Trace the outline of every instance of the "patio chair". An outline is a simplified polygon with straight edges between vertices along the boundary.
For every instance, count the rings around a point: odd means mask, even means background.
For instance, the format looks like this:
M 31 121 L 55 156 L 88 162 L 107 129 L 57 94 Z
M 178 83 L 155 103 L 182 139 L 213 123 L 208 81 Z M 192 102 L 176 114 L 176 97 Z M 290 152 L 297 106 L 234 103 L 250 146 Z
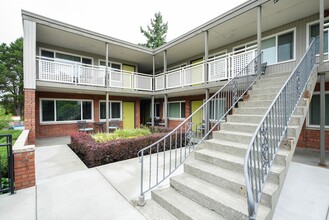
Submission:
M 115 130 L 119 129 L 119 121 L 110 121 L 109 124 L 109 130 Z
M 196 137 L 199 138 L 199 134 L 200 134 L 200 138 L 201 140 L 203 133 L 204 135 L 205 129 L 205 120 L 202 120 L 202 123 L 196 125 Z
M 93 132 L 94 129 L 93 128 L 89 128 L 87 125 L 87 122 L 85 121 L 77 121 L 77 125 L 78 125 L 79 132 Z

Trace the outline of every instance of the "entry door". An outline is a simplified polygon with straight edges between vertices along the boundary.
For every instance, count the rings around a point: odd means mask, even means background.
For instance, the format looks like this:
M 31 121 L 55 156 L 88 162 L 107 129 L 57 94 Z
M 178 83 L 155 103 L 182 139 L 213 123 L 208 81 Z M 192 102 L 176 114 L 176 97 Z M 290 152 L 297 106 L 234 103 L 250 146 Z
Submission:
M 201 110 L 198 112 L 193 116 L 192 117 L 192 121 L 193 125 L 192 130 L 195 131 L 196 131 L 196 127 L 198 124 L 198 126 L 202 123 L 203 115 L 203 111 Z M 203 104 L 203 100 L 194 100 L 196 101 L 191 101 L 191 113 L 192 115 L 195 111 L 196 110 Z
M 130 129 L 135 128 L 135 106 L 134 102 L 123 102 L 123 129 Z

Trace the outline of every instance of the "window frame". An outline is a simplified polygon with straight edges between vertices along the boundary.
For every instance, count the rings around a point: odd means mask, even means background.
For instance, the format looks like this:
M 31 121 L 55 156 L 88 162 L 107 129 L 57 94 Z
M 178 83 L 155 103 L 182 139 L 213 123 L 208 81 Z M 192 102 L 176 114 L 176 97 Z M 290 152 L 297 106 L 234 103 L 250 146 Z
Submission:
M 66 52 L 58 50 L 50 49 L 42 47 L 39 47 L 39 57 L 43 57 L 41 55 L 41 51 L 43 50 L 53 52 L 54 54 L 54 58 L 48 58 L 47 56 L 47 60 L 53 60 L 55 62 L 57 61 L 62 62 L 76 64 L 84 65 L 89 66 L 92 66 L 94 64 L 94 60 L 93 57 L 84 56 L 77 54 Z M 77 56 L 75 57 L 80 57 L 80 62 L 77 62 L 63 59 L 57 58 L 56 57 L 56 53 L 61 53 L 66 55 Z M 90 64 L 86 64 L 82 63 L 82 59 L 84 58 L 87 59 L 91 59 L 91 65 Z
M 111 68 L 112 64 L 114 64 L 120 65 L 120 71 L 122 71 L 122 68 L 123 64 L 118 62 L 115 62 L 110 60 L 108 61 L 109 67 L 109 69 L 112 70 L 112 67 Z M 106 61 L 102 59 L 100 59 L 98 60 L 98 64 L 101 68 L 102 67 L 106 68 L 106 65 L 105 66 L 104 66 L 99 63 L 104 62 L 105 62 L 105 65 L 106 63 Z M 118 71 L 118 69 L 113 69 L 114 70 Z
M 280 64 L 296 61 L 296 27 L 294 27 L 289 29 L 288 29 L 262 38 L 261 41 L 269 39 L 275 37 L 276 58 L 276 62 L 269 64 L 266 65 L 268 66 Z M 280 35 L 284 35 L 289 33 L 292 32 L 293 34 L 293 58 L 288 60 L 278 62 L 278 38 Z M 243 48 L 241 47 L 247 48 L 247 46 L 252 44 L 256 43 L 256 50 L 257 48 L 257 41 L 252 41 L 242 44 L 239 45 L 232 48 L 232 50 L 233 54 L 236 48 L 241 48 L 240 50 Z
M 315 24 L 319 24 L 319 20 L 314 20 L 316 21 L 308 22 L 306 25 L 306 43 L 305 48 L 309 48 L 308 47 L 310 43 L 310 27 Z M 327 60 L 323 60 L 325 61 L 329 61 L 329 41 L 328 43 L 328 52 L 324 52 L 324 55 L 327 55 Z M 324 23 L 329 23 L 329 18 L 325 18 L 324 21 Z M 329 26 L 328 28 L 324 28 L 324 30 L 328 30 L 328 42 L 329 40 Z M 319 54 L 316 54 L 316 56 L 319 56 Z
M 310 110 L 311 102 L 310 102 L 306 118 L 306 128 L 316 129 L 320 129 L 320 125 L 316 125 L 310 124 Z M 314 91 L 312 96 L 315 95 L 320 95 L 320 91 Z M 329 125 L 325 125 L 325 129 L 328 130 L 329 130 Z M 329 91 L 325 91 L 325 95 L 329 95 Z
M 109 116 L 109 120 L 116 121 L 122 121 L 123 115 L 123 107 L 122 109 L 123 105 L 123 101 L 117 100 L 109 100 L 110 105 L 109 114 L 110 114 Z M 114 118 L 114 120 L 111 116 L 111 107 L 112 109 L 111 104 L 113 103 L 119 103 L 120 105 L 120 118 Z M 105 103 L 105 108 L 106 106 L 106 100 L 99 100 L 99 121 L 106 121 L 106 117 L 105 119 L 101 119 L 101 108 L 100 104 L 103 103 Z
M 181 114 L 181 103 L 185 103 L 185 113 L 186 111 L 186 101 L 184 100 L 180 101 L 172 101 L 168 102 L 167 107 L 167 118 L 170 120 L 184 120 L 186 117 L 186 113 L 184 118 L 180 117 L 183 116 Z M 169 117 L 169 105 L 174 103 L 179 103 L 179 112 L 180 116 L 179 118 L 171 117 Z
M 210 101 L 209 103 L 209 121 L 212 122 L 217 121 L 217 119 L 212 119 L 210 118 L 211 116 L 211 112 L 210 103 L 215 101 L 216 100 L 221 100 L 223 101 L 225 106 L 224 107 L 224 111 L 227 106 L 227 99 L 225 98 L 217 98 L 215 99 Z M 204 115 L 205 115 L 205 112 L 204 112 L 203 111 Z M 214 108 L 214 104 L 212 107 Z M 204 102 L 206 101 L 205 99 Z M 204 110 L 205 111 L 205 108 Z
M 40 117 L 39 115 L 40 124 L 66 124 L 75 123 L 79 120 L 71 120 L 61 121 L 57 121 L 57 116 L 56 101 L 80 101 L 81 103 L 80 109 L 81 113 L 81 118 L 79 119 L 82 120 L 84 120 L 88 122 L 94 122 L 94 101 L 91 99 L 74 99 L 56 98 L 40 98 L 39 101 L 39 107 Z M 54 101 L 54 121 L 43 121 L 42 106 L 42 101 L 45 101 L 43 100 L 50 101 Z M 91 119 L 89 119 L 87 120 L 83 119 L 83 106 L 82 102 L 91 102 Z

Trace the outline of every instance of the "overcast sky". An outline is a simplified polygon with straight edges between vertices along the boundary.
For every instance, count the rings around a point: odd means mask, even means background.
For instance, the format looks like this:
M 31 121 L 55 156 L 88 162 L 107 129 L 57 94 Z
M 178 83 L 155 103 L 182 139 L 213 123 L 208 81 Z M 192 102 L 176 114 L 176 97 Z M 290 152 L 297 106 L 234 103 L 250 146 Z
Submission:
M 21 10 L 22 9 L 64 22 L 116 38 L 134 43 L 142 43 L 146 42 L 145 38 L 140 32 L 140 25 L 144 28 L 150 23 L 150 19 L 154 17 L 154 13 L 160 11 L 163 16 L 164 21 L 168 21 L 168 27 L 167 42 L 183 34 L 242 3 L 247 0 L 204 0 L 200 1 L 184 0 L 161 0 L 163 1 L 155 0 L 93 0 L 89 1 L 67 0 L 3 0 L 1 4 L 0 23 L 0 43 L 9 43 L 23 35 L 22 25 Z

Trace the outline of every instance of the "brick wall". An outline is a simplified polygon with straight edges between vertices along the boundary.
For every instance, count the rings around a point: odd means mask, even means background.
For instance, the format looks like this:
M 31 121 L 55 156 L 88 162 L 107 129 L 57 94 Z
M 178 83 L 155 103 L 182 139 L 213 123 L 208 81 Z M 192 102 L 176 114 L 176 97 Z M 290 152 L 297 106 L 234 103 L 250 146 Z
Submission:
M 40 98 L 76 99 L 80 99 L 93 100 L 94 108 L 94 122 L 99 121 L 99 101 L 106 99 L 105 95 L 99 95 L 77 94 L 56 93 L 50 92 L 36 92 L 35 111 L 35 122 L 36 137 L 39 138 L 51 137 L 64 136 L 69 136 L 73 132 L 78 130 L 76 122 L 69 123 L 55 124 L 40 124 Z M 136 127 L 140 127 L 140 98 L 133 97 L 115 96 L 110 96 L 110 100 L 126 101 L 130 101 L 135 103 L 135 117 Z M 89 123 L 87 127 L 94 127 L 95 129 L 99 129 L 93 123 Z M 119 125 L 122 129 L 122 120 Z
M 36 115 L 36 94 L 35 90 L 31 89 L 24 89 L 24 123 L 25 129 L 27 129 L 30 131 L 28 139 L 28 144 L 35 144 L 36 134 L 36 122 L 37 124 Z
M 308 128 L 306 125 L 306 118 L 301 131 L 297 145 L 297 147 L 304 148 L 316 149 L 319 150 L 320 148 L 320 129 L 318 128 Z M 327 129 L 325 132 L 325 147 L 326 151 L 329 151 L 329 132 Z M 314 91 L 320 91 L 320 85 L 318 82 L 315 87 Z M 329 82 L 326 82 L 325 85 L 325 90 L 328 91 L 329 91 Z M 308 117 L 308 116 L 309 115 L 305 116 Z M 328 117 L 327 114 L 326 117 Z
M 30 150 L 32 151 L 20 152 L 14 153 L 14 168 L 15 186 L 15 190 L 17 190 L 30 187 L 35 186 L 35 154 L 34 156 L 35 150 Z

